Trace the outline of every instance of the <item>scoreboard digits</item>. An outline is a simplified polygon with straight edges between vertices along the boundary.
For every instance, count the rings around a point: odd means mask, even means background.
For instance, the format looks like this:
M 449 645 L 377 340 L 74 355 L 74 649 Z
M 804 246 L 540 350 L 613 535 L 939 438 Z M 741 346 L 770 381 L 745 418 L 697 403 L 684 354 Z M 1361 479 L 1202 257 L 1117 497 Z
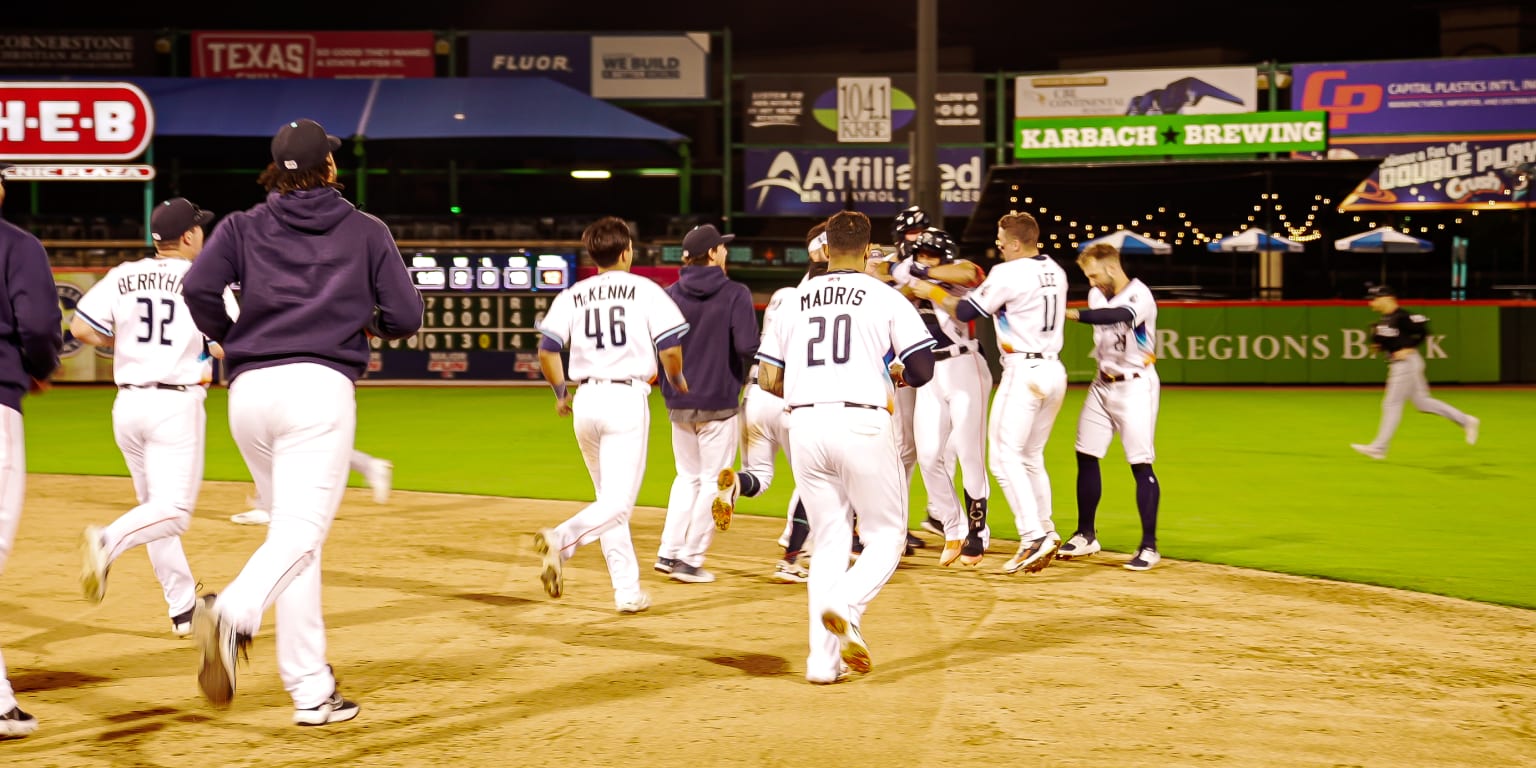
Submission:
M 537 327 L 555 294 L 534 295 L 478 294 L 448 295 L 429 293 L 424 296 L 425 314 L 422 330 L 411 337 L 389 341 L 373 338 L 370 343 L 374 350 L 467 350 L 490 351 L 536 351 L 539 338 Z

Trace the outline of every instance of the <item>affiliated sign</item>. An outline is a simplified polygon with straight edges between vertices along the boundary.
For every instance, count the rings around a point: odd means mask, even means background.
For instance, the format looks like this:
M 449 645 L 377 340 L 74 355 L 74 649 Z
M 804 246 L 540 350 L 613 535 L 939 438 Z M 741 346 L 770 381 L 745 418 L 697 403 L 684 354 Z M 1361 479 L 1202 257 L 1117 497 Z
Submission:
M 1202 116 L 1178 115 L 1120 117 L 1015 119 L 1014 156 L 1018 159 L 1096 158 L 1101 157 L 1240 154 L 1318 150 L 1326 149 L 1326 115 L 1321 112 L 1268 112 L 1262 113 Z
M 798 76 L 750 76 L 745 79 L 745 117 L 744 142 L 751 144 L 807 144 L 860 143 L 907 144 L 916 118 L 915 75 L 870 76 L 802 75 Z M 933 104 L 939 144 L 981 143 L 985 140 L 983 120 L 985 81 L 981 75 L 939 75 Z
M 682 34 L 639 36 L 594 36 L 591 40 L 591 93 L 594 97 L 613 99 L 703 99 L 708 97 L 708 74 L 710 62 L 710 38 L 707 32 L 691 32 Z
M 1536 178 L 1536 133 L 1517 136 L 1481 137 L 1445 137 L 1431 141 L 1410 138 L 1396 141 L 1388 138 L 1336 141 L 1326 156 L 1383 157 L 1380 167 L 1341 203 L 1343 211 L 1383 210 L 1422 210 L 1522 208 L 1530 204 L 1532 185 Z
M 769 216 L 829 216 L 847 207 L 875 216 L 893 215 L 911 203 L 911 169 L 907 147 L 851 148 L 831 149 L 746 149 L 743 200 L 746 214 Z M 980 198 L 984 174 L 982 150 L 941 148 L 938 153 L 941 195 L 946 216 L 968 216 Z
M 475 32 L 468 35 L 468 74 L 472 77 L 530 76 L 548 78 L 586 93 L 590 93 L 592 76 L 592 51 L 590 34 L 579 33 Z
M 151 181 L 156 177 L 155 167 L 148 165 L 25 165 L 11 167 L 0 172 L 5 179 L 20 181 Z
M 353 32 L 317 31 L 286 32 L 270 31 L 200 31 L 192 33 L 193 77 L 220 78 L 422 78 L 435 76 L 434 34 L 429 31 Z
M 68 31 L 0 31 L 0 73 L 15 74 L 69 73 L 112 74 L 150 74 L 154 72 L 154 34 L 148 32 Z
M 1536 124 L 1536 56 L 1496 58 L 1420 60 L 1297 65 L 1293 68 L 1292 105 L 1294 109 L 1325 110 L 1330 114 L 1330 133 L 1334 136 L 1363 134 L 1392 135 L 1423 133 L 1526 131 Z
M 1253 67 L 1215 67 L 1192 69 L 1161 69 L 1042 74 L 1015 78 L 1015 117 L 1050 117 L 1178 114 L 1219 114 L 1253 112 L 1257 109 L 1257 69 Z
M 151 140 L 154 126 L 153 112 L 147 97 L 137 86 L 126 83 L 45 82 L 0 82 L 0 160 L 41 160 L 100 161 L 131 160 L 142 154 Z

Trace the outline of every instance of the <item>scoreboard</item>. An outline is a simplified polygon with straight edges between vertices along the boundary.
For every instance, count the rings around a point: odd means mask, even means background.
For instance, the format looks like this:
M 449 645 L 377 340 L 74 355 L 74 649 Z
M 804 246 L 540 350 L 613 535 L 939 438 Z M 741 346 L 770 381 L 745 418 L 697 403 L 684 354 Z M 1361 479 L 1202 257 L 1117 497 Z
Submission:
M 537 327 L 555 296 L 575 280 L 577 257 L 573 251 L 520 251 L 489 253 L 416 252 L 405 255 L 408 272 L 425 300 L 423 329 L 413 336 L 397 340 L 370 339 L 371 352 L 366 379 L 377 381 L 445 380 L 476 381 L 540 380 L 537 352 L 540 336 Z

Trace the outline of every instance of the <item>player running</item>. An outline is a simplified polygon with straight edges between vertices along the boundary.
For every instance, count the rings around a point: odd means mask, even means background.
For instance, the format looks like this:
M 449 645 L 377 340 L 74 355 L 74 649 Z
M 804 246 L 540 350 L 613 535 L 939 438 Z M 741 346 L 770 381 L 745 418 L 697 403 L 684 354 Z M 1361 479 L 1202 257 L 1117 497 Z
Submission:
M 580 546 L 600 541 L 614 590 L 616 609 L 628 615 L 648 609 L 651 597 L 640 588 L 638 564 L 628 524 L 644 474 L 650 426 L 649 382 L 656 377 L 658 356 L 670 386 L 680 394 L 690 391 L 684 377 L 681 341 L 689 327 L 673 300 L 654 281 L 629 274 L 634 254 L 630 232 L 624 220 L 608 216 L 587 227 L 581 239 L 599 272 L 561 292 L 552 302 L 538 330 L 543 335 L 539 355 L 543 375 L 554 390 L 558 415 L 574 415 L 575 435 L 594 486 L 596 500 L 557 527 L 536 532 L 533 545 L 544 561 L 540 579 L 550 597 L 563 596 L 563 564 Z M 570 351 L 569 380 L 560 350 Z M 580 384 L 573 399 L 568 390 L 570 380 Z
M 1099 462 L 1106 454 L 1114 434 L 1119 434 L 1136 483 L 1136 500 L 1142 527 L 1142 538 L 1136 554 L 1124 567 L 1136 571 L 1149 570 L 1160 561 L 1155 533 L 1161 490 L 1153 470 L 1155 430 L 1161 386 L 1155 367 L 1155 348 L 1157 307 L 1149 287 L 1125 274 L 1118 250 L 1106 244 L 1096 244 L 1079 256 L 1077 263 L 1091 283 L 1087 310 L 1068 309 L 1066 318 L 1092 325 L 1098 370 L 1085 400 L 1078 426 L 1076 446 L 1078 466 L 1077 490 L 1078 524 L 1074 533 L 1057 554 L 1062 559 L 1091 555 L 1101 550 L 1096 535 L 1095 518 L 1102 491 Z
M 83 532 L 81 584 L 85 598 L 98 603 L 104 599 L 109 566 L 132 547 L 143 545 L 163 590 L 175 636 L 191 635 L 196 583 L 179 537 L 189 527 L 202 478 L 205 448 L 206 385 L 211 379 L 210 351 L 182 299 L 182 279 L 204 247 L 205 228 L 214 216 L 181 197 L 157 205 L 150 219 L 156 255 L 115 266 L 79 300 L 70 331 L 85 344 L 113 348 L 114 377 L 119 389 L 112 411 L 114 436 L 130 471 L 139 504 L 106 527 L 90 526 Z
M 1067 291 L 1066 272 L 1038 249 L 1038 223 L 1027 213 L 1008 214 L 998 221 L 996 244 L 1004 262 L 994 268 L 982 283 L 961 300 L 933 283 L 918 283 L 916 290 L 962 322 L 989 315 L 993 317 L 1004 373 L 990 412 L 988 434 L 990 468 L 1012 509 L 1020 539 L 1019 550 L 1002 567 L 1006 573 L 1037 572 L 1049 565 L 1060 543 L 1052 519 L 1052 494 L 1043 451 L 1065 396 L 1067 377 L 1059 356 L 1064 340 L 1062 317 Z M 974 552 L 977 522 L 973 514 L 965 552 Z
M 759 349 L 759 386 L 784 398 L 786 405 L 792 471 L 809 516 L 817 560 L 809 575 L 810 649 L 807 660 L 807 680 L 823 684 L 843 681 L 848 672 L 869 672 L 872 661 L 859 627 L 865 610 L 893 574 L 903 553 L 907 502 L 907 486 L 893 433 L 891 380 L 884 359 L 894 349 L 910 385 L 923 386 L 933 377 L 933 341 L 914 308 L 897 292 L 862 272 L 870 245 L 869 218 L 858 212 L 841 212 L 827 221 L 829 271 L 800 287 Z M 857 503 L 864 554 L 849 568 L 853 505 Z

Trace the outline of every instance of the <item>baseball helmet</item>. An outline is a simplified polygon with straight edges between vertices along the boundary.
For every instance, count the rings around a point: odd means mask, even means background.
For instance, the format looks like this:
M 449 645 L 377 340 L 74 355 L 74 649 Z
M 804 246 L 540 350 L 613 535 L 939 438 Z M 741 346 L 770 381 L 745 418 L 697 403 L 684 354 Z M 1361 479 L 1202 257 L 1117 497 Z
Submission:
M 899 244 L 903 239 L 903 233 L 913 229 L 925 229 L 931 226 L 929 216 L 918 207 L 914 205 L 903 210 L 896 215 L 892 227 L 892 241 Z
M 928 227 L 919 235 L 917 239 L 911 242 L 908 250 L 910 255 L 914 256 L 925 252 L 938 257 L 944 263 L 952 262 L 959 258 L 959 247 L 957 242 L 944 230 L 933 227 Z

